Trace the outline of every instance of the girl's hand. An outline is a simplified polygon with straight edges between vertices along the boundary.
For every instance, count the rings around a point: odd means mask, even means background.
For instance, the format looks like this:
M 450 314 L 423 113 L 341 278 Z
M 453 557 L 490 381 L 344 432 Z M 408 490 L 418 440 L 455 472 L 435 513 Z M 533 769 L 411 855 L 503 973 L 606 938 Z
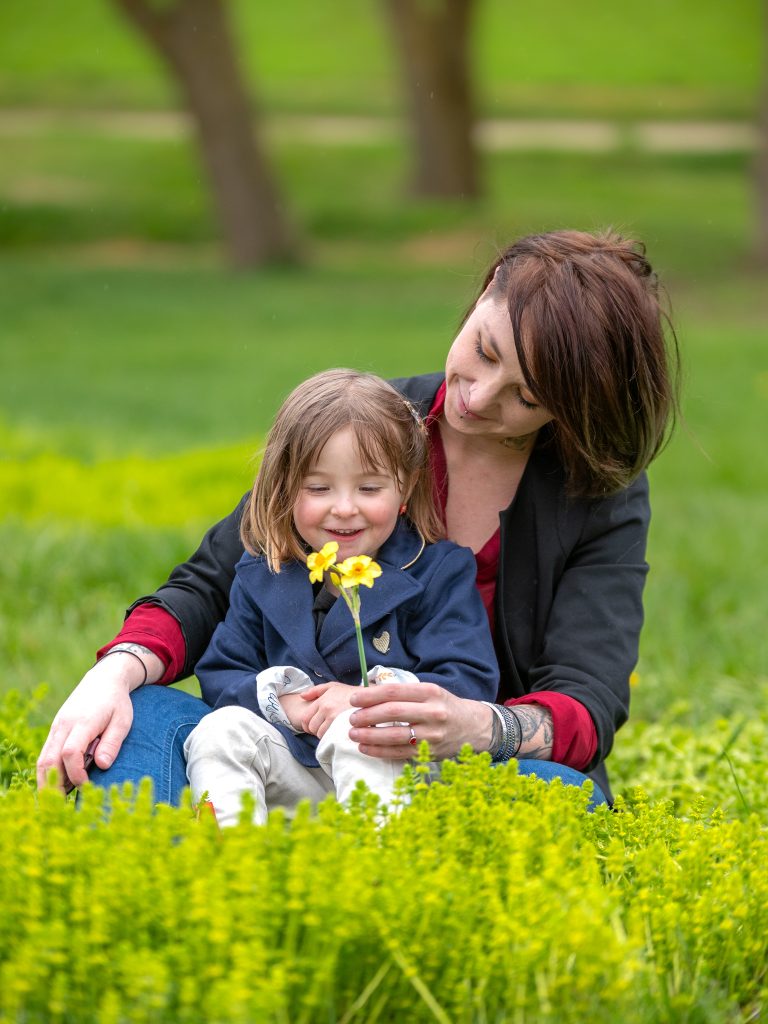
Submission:
M 288 718 L 293 728 L 299 732 L 307 732 L 304 721 L 309 709 L 307 703 L 304 699 L 304 693 L 299 693 L 292 693 L 283 695 L 278 698 L 282 709 Z
M 332 682 L 312 687 L 293 696 L 297 697 L 306 704 L 304 712 L 299 715 L 300 727 L 303 731 L 321 738 L 338 715 L 351 707 L 350 698 L 357 688 L 338 682 Z M 293 723 L 290 713 L 283 704 L 284 709 Z M 280 698 L 282 703 L 285 698 Z
M 441 760 L 456 755 L 464 744 L 468 744 L 477 752 L 488 750 L 491 743 L 493 710 L 482 702 L 456 697 L 435 683 L 386 684 L 362 688 L 351 688 L 349 704 L 357 709 L 351 717 L 350 739 L 358 743 L 362 753 L 384 759 L 405 760 L 413 757 L 420 742 L 427 739 L 434 759 Z M 417 743 L 410 744 L 411 733 L 408 725 L 382 729 L 375 728 L 379 723 L 407 722 L 413 730 Z

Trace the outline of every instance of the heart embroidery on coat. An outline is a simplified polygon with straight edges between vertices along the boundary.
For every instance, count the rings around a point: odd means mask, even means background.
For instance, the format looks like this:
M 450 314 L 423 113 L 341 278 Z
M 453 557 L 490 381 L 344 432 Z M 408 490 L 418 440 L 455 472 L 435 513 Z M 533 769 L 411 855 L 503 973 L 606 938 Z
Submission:
M 381 635 L 372 639 L 372 643 L 375 649 L 381 653 L 384 654 L 388 652 L 390 645 L 390 632 L 384 630 Z

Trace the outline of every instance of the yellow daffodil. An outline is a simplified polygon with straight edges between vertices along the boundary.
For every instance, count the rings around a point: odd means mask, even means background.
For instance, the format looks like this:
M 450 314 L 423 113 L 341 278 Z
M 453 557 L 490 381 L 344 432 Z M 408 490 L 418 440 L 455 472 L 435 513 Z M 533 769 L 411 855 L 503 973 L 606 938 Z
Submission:
M 339 574 L 341 587 L 347 589 L 361 585 L 371 588 L 375 579 L 382 575 L 382 571 L 379 565 L 368 556 L 362 555 L 347 558 L 336 567 Z
M 307 558 L 306 564 L 310 571 L 309 578 L 311 583 L 322 582 L 326 571 L 329 572 L 331 582 L 339 591 L 351 614 L 355 629 L 361 672 L 361 686 L 368 686 L 367 667 L 360 621 L 360 585 L 371 588 L 375 579 L 382 575 L 381 567 L 367 555 L 352 556 L 337 565 L 334 560 L 338 550 L 338 543 L 329 541 L 319 552 L 312 552 Z
M 309 578 L 311 583 L 322 582 L 325 571 L 331 568 L 334 562 L 335 556 L 338 550 L 338 544 L 335 542 L 327 542 L 319 552 L 312 552 L 307 558 L 307 566 L 310 570 Z

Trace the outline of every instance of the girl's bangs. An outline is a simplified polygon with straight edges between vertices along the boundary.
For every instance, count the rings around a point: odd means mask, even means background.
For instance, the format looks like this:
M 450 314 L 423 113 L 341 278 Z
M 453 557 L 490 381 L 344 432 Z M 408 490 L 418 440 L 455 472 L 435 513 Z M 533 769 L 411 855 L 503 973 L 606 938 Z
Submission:
M 401 483 L 401 474 L 408 460 L 408 447 L 396 426 L 390 421 L 374 424 L 359 420 L 350 424 L 354 432 L 359 453 L 364 469 L 369 472 L 384 472 L 395 480 Z

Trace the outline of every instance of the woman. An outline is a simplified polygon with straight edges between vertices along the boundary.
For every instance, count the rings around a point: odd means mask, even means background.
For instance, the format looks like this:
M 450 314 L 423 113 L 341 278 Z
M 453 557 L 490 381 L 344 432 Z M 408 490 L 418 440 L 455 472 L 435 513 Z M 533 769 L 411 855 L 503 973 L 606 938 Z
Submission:
M 604 762 L 628 713 L 629 677 L 638 655 L 649 509 L 645 468 L 662 447 L 675 405 L 676 350 L 667 352 L 655 278 L 640 246 L 611 233 L 599 235 L 570 231 L 528 237 L 511 246 L 494 262 L 448 354 L 444 373 L 393 382 L 428 422 L 432 457 L 448 538 L 476 552 L 479 589 L 490 618 L 502 674 L 497 702 L 511 706 L 520 733 L 514 754 L 540 775 L 580 782 L 584 771 L 610 796 Z M 190 674 L 226 611 L 234 567 L 243 552 L 238 534 L 242 505 L 211 529 L 190 561 L 176 568 L 158 592 L 133 604 L 121 634 L 109 644 L 58 713 L 37 765 L 41 782 L 53 767 L 77 785 L 85 781 L 84 753 L 94 751 L 93 781 L 105 783 L 152 774 L 158 799 L 175 801 L 184 785 L 182 743 L 207 708 L 193 697 L 147 683 L 169 683 Z M 499 715 L 488 705 L 455 697 L 432 683 L 358 690 L 350 737 L 370 756 L 402 760 L 412 754 L 411 733 L 428 741 L 437 759 L 452 756 L 467 742 L 477 751 L 497 749 Z M 408 722 L 409 726 L 375 729 L 380 722 Z

